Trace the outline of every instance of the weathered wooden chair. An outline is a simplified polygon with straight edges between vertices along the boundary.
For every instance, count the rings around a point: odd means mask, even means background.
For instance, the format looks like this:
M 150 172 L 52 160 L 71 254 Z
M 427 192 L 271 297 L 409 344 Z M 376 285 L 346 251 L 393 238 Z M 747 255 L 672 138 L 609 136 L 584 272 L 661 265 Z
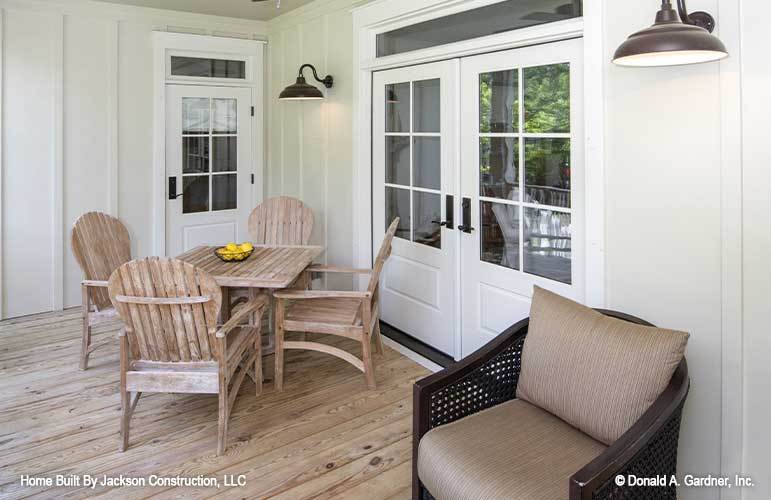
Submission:
M 91 344 L 91 330 L 94 325 L 116 317 L 116 312 L 111 303 L 107 289 L 107 280 L 115 269 L 131 259 L 130 237 L 127 229 L 119 219 L 100 212 L 89 212 L 78 218 L 74 224 L 71 234 L 71 245 L 74 256 L 84 275 L 84 279 L 81 283 L 82 300 L 83 329 L 80 362 L 80 369 L 86 370 L 90 353 L 100 346 L 113 343 L 114 338 L 95 344 Z
M 374 369 L 371 352 L 371 341 L 374 337 L 377 352 L 381 355 L 383 350 L 379 324 L 378 284 L 383 267 L 391 252 L 391 244 L 399 222 L 397 217 L 387 230 L 372 269 L 341 268 L 329 266 L 311 266 L 307 272 L 370 274 L 370 280 L 366 291 L 342 291 L 286 290 L 273 293 L 276 300 L 275 309 L 275 389 L 281 391 L 283 387 L 284 353 L 285 349 L 299 349 L 319 351 L 341 358 L 364 372 L 368 388 L 376 388 Z M 284 341 L 286 331 L 309 332 L 341 336 L 360 341 L 362 346 L 362 359 L 336 347 L 316 342 L 304 341 Z
M 252 243 L 270 245 L 308 245 L 312 231 L 314 222 L 313 211 L 298 199 L 284 196 L 280 196 L 266 200 L 253 209 L 248 220 L 248 230 Z
M 219 329 L 217 323 L 222 297 L 220 288 L 208 273 L 180 260 L 161 257 L 150 257 L 124 263 L 110 277 L 108 284 L 110 298 L 125 324 L 120 337 L 121 450 L 128 448 L 130 418 L 142 392 L 219 394 L 219 413 L 217 455 L 222 454 L 226 448 L 228 419 L 241 384 L 250 367 L 254 366 L 253 378 L 258 396 L 262 389 L 262 359 L 260 329 L 260 316 L 269 303 L 267 295 L 260 295 L 243 306 Z M 251 316 L 250 324 L 242 326 L 241 321 Z

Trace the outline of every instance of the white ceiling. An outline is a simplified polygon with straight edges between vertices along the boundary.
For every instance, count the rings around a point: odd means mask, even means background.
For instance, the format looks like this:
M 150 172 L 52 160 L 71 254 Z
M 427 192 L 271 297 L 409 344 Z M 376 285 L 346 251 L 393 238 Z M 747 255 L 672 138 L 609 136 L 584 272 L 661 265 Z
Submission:
M 97 0 L 104 2 L 148 7 L 197 13 L 258 20 L 268 20 L 281 14 L 311 2 L 313 0 L 281 0 L 280 9 L 276 9 L 276 0 L 268 0 L 257 2 L 249 0 Z

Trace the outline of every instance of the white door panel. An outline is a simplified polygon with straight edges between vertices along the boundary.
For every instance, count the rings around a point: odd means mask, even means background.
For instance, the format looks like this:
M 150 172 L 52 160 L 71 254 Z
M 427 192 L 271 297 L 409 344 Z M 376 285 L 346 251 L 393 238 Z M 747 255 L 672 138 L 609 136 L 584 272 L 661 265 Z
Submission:
M 166 96 L 166 172 L 167 178 L 166 237 L 168 254 L 174 256 L 200 245 L 217 245 L 246 239 L 248 215 L 253 205 L 251 197 L 252 149 L 251 89 L 245 88 L 180 85 L 168 85 Z M 175 193 L 167 192 L 174 187 Z
M 583 301 L 583 212 L 583 140 L 581 39 L 560 42 L 465 58 L 461 61 L 461 159 L 461 204 L 468 204 L 466 225 L 472 227 L 461 236 L 462 330 L 462 355 L 469 355 L 507 327 L 528 316 L 533 286 L 538 285 L 579 301 Z
M 457 232 L 439 224 L 447 218 L 448 194 L 451 211 L 456 212 L 453 196 L 457 188 L 457 93 L 458 61 L 447 61 L 375 73 L 373 80 L 373 248 L 377 249 L 382 241 L 385 229 L 396 215 L 401 219 L 389 260 L 384 271 L 380 288 L 381 317 L 383 321 L 410 334 L 425 343 L 451 356 L 456 356 L 456 273 Z

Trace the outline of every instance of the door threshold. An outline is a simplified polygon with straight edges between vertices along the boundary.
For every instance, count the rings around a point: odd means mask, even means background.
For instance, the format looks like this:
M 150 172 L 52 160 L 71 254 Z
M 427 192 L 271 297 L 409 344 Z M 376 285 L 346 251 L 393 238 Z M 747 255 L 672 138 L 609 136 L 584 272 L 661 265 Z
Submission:
M 380 320 L 381 334 L 386 337 L 385 341 L 389 346 L 425 367 L 435 372 L 439 371 L 452 365 L 455 361 L 449 356 L 416 339 L 408 334 Z

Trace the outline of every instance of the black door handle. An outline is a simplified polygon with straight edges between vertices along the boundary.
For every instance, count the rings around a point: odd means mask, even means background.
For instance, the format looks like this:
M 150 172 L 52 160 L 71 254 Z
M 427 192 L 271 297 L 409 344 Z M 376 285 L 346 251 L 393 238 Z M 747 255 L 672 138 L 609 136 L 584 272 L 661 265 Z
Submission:
M 454 229 L 454 195 L 446 195 L 446 206 L 445 210 L 446 216 L 446 221 L 432 220 L 431 222 L 438 225 L 447 227 L 449 229 Z
M 471 199 L 464 197 L 462 200 L 462 223 L 458 227 L 458 229 L 466 233 L 471 233 L 474 229 L 471 225 Z
M 174 200 L 178 198 L 183 196 L 183 193 L 176 194 L 177 189 L 176 186 L 176 176 L 172 176 L 168 178 L 168 200 Z

